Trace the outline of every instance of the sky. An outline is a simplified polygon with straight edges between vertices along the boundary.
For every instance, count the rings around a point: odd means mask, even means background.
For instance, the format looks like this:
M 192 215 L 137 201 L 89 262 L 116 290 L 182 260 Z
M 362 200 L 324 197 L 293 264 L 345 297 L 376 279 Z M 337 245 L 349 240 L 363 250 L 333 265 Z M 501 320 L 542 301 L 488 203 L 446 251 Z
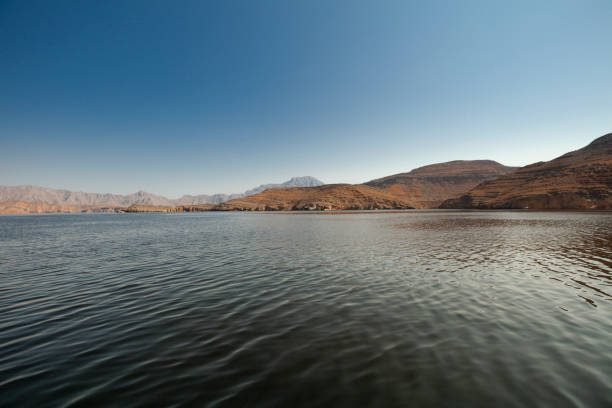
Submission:
M 429 164 L 458 159 L 491 159 L 514 167 L 549 159 L 583 146 L 612 130 L 612 0 L 500 1 L 392 1 L 247 1 L 14 1 L 0 0 L 0 185 L 26 184 L 91 192 L 131 193 L 140 190 L 176 197 L 186 194 L 234 193 L 265 183 L 283 182 L 293 176 L 311 175 L 329 183 L 359 183 Z

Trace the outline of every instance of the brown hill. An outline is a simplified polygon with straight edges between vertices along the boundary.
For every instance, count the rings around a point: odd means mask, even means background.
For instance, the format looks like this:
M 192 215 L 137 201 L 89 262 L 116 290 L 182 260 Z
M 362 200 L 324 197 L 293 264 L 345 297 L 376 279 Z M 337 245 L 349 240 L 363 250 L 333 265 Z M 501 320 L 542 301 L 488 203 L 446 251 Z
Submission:
M 548 162 L 541 162 L 526 166 L 514 172 L 480 184 L 459 198 L 445 201 L 440 208 L 526 208 L 549 209 L 612 209 L 612 132 L 597 139 L 584 148 L 568 153 Z
M 125 209 L 125 212 L 177 212 L 176 207 L 172 206 L 157 205 L 143 204 L 133 204 L 129 206 L 129 207 Z
M 55 213 L 72 213 L 95 212 L 111 212 L 120 211 L 124 208 L 111 206 L 107 207 L 108 206 L 59 205 L 41 201 L 28 202 L 19 200 L 11 200 L 0 202 L 0 214 L 32 214 Z
M 414 208 L 406 201 L 390 193 L 371 187 L 363 185 L 336 184 L 313 187 L 273 188 L 251 196 L 229 201 L 216 206 L 214 210 L 251 210 L 258 211 L 281 210 L 338 210 L 383 209 Z
M 38 201 L 39 202 L 11 201 L 7 201 L 3 202 L 0 202 L 0 214 L 30 214 L 53 213 L 76 213 L 81 212 L 81 208 L 77 206 L 61 205 L 56 205 Z
M 516 167 L 509 167 L 490 160 L 474 160 L 468 161 L 459 160 L 430 165 L 418 168 L 406 173 L 397 174 L 370 181 L 363 184 L 381 189 L 414 204 L 418 208 L 436 208 L 444 201 L 452 197 L 460 196 L 484 181 L 493 179 L 516 170 Z

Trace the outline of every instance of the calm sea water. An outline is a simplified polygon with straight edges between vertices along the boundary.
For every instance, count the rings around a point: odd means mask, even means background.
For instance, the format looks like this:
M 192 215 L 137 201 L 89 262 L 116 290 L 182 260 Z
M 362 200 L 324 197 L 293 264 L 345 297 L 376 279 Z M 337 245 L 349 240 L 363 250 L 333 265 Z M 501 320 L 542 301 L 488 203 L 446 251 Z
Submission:
M 125 406 L 389 406 L 612 407 L 612 214 L 543 212 L 413 212 L 376 214 L 259 214 L 249 213 L 49 215 L 0 217 L 0 407 Z

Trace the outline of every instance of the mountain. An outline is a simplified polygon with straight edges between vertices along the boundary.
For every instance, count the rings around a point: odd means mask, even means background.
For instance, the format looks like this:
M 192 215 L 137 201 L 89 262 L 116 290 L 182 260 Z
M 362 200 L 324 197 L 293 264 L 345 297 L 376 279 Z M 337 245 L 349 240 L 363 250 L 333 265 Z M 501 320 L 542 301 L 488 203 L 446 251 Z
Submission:
M 56 205 L 43 202 L 7 201 L 3 202 L 0 202 L 0 214 L 30 214 L 53 213 L 74 213 L 81 212 L 81 208 L 79 206 L 61 205 Z
M 59 190 L 48 188 L 32 186 L 0 186 L 0 202 L 7 201 L 44 202 L 49 204 L 58 205 L 89 206 L 128 206 L 132 204 L 165 205 L 173 205 L 172 201 L 164 197 L 152 194 L 142 191 L 127 195 L 74 192 L 67 190 Z
M 320 186 L 326 184 L 321 181 L 313 177 L 309 176 L 305 176 L 301 177 L 294 177 L 287 181 L 281 184 L 267 184 L 261 185 L 253 189 L 246 191 L 242 196 L 248 196 L 256 194 L 264 191 L 271 188 L 286 187 L 315 187 Z
M 208 195 L 185 195 L 180 198 L 172 201 L 175 205 L 187 205 L 210 204 L 216 204 L 224 202 L 235 198 L 239 198 L 244 196 L 244 194 L 219 194 Z
M 380 189 L 402 198 L 411 203 L 417 208 L 435 208 L 448 198 L 460 196 L 484 181 L 493 179 L 516 170 L 516 167 L 509 167 L 491 160 L 473 160 L 469 161 L 458 160 L 448 162 L 429 165 L 415 169 L 409 172 L 397 174 L 373 180 L 363 184 Z
M 440 208 L 514 208 L 559 209 L 612 209 L 612 132 L 595 140 L 584 148 L 570 152 L 548 162 L 540 162 L 526 166 L 514 172 L 480 184 L 461 197 L 445 201 Z
M 269 188 L 277 187 L 308 186 L 322 185 L 323 183 L 313 177 L 295 177 L 281 184 L 265 184 L 241 194 L 187 195 L 175 200 L 142 191 L 127 195 L 77 192 L 34 186 L 0 186 L 0 202 L 11 201 L 36 202 L 42 202 L 52 205 L 66 205 L 88 207 L 96 206 L 115 207 L 126 207 L 136 204 L 151 206 L 185 206 L 203 204 L 217 204 L 229 200 L 254 194 Z
M 252 210 L 256 211 L 273 210 L 344 210 L 412 208 L 409 203 L 392 194 L 375 188 L 363 185 L 336 184 L 311 187 L 287 187 L 271 188 L 257 194 L 242 198 L 231 200 L 215 207 L 216 210 Z
M 305 176 L 301 177 L 294 177 L 284 183 L 278 184 L 264 184 L 239 194 L 228 194 L 200 195 L 194 196 L 190 195 L 186 195 L 174 201 L 175 205 L 187 205 L 210 204 L 218 204 L 227 201 L 256 194 L 270 188 L 285 187 L 311 187 L 323 185 L 323 182 L 311 176 Z

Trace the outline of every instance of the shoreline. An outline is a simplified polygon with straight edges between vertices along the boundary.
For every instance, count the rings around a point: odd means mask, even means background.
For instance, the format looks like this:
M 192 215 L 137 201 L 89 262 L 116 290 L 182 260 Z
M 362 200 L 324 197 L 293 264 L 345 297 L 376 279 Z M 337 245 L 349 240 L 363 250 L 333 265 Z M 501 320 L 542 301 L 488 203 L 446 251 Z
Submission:
M 424 214 L 459 213 L 464 212 L 475 213 L 575 213 L 612 214 L 612 209 L 535 209 L 530 209 L 400 209 L 378 210 L 275 210 L 215 210 L 193 211 L 105 211 L 95 212 L 91 211 L 75 212 L 57 212 L 23 213 L 16 214 L 4 213 L 0 213 L 0 216 L 37 216 L 60 215 L 94 215 L 135 214 L 176 215 L 200 213 L 229 213 L 234 214 L 238 213 L 261 214 L 292 215 L 343 215 L 366 214 Z

